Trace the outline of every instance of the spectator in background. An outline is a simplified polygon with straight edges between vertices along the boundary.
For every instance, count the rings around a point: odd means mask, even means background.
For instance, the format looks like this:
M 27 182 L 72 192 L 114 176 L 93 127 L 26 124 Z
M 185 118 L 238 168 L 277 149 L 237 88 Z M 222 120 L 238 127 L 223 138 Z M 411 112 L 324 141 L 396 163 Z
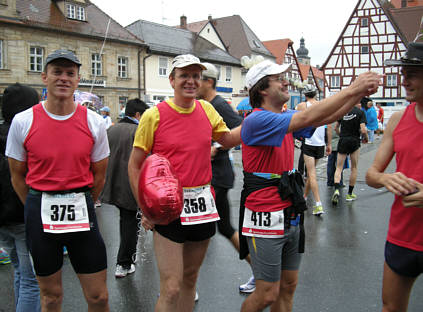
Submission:
M 104 119 L 106 123 L 106 129 L 109 129 L 113 124 L 112 120 L 110 116 L 110 108 L 107 106 L 105 106 L 100 109 L 101 114 Z
M 378 103 L 376 104 L 377 108 L 378 116 L 377 114 L 378 124 L 378 134 L 383 133 L 383 129 L 384 115 L 384 110 L 381 105 L 382 104 Z
M 374 141 L 374 134 L 375 132 L 378 128 L 378 124 L 377 113 L 375 109 L 372 101 L 368 101 L 367 104 L 366 116 L 367 122 L 367 129 L 369 141 L 368 143 L 372 144 Z
M 4 246 L 9 255 L 14 268 L 14 282 L 15 308 L 17 312 L 36 312 L 41 310 L 40 301 L 40 294 L 37 280 L 35 276 L 25 237 L 24 210 L 24 206 L 15 192 L 12 187 L 10 173 L 7 159 L 5 155 L 5 150 L 7 137 L 12 119 L 18 113 L 25 110 L 38 103 L 39 97 L 36 91 L 29 87 L 17 83 L 6 88 L 3 97 L 3 106 L 2 111 L 5 122 L 0 125 L 0 172 L 1 176 L 0 183 L 0 245 Z
M 137 218 L 138 210 L 137 202 L 133 196 L 130 186 L 127 172 L 128 162 L 132 149 L 135 133 L 141 116 L 148 107 L 145 103 L 137 98 L 128 101 L 126 106 L 124 118 L 115 125 L 107 130 L 110 149 L 110 156 L 106 176 L 106 182 L 100 197 L 102 201 L 116 206 L 120 212 L 120 243 L 115 274 L 116 277 L 124 277 L 135 271 L 135 257 L 138 238 L 139 223 Z

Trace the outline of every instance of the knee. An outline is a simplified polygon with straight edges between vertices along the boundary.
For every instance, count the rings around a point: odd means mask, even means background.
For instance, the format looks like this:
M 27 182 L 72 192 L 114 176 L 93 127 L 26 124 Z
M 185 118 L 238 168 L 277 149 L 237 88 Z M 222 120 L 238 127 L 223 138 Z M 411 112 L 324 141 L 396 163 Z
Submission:
M 199 272 L 199 271 L 195 269 L 191 269 L 189 270 L 185 270 L 184 274 L 183 279 L 184 286 L 191 288 L 193 288 L 195 287 Z
M 180 292 L 181 287 L 180 285 L 180 281 L 176 280 L 167 280 L 161 288 L 161 290 L 160 297 L 161 297 L 167 302 L 175 302 L 178 300 Z
M 262 297 L 262 304 L 263 308 L 266 307 L 270 306 L 278 299 L 279 293 L 278 289 L 275 287 L 274 287 L 265 292 L 263 296 Z
M 281 292 L 284 296 L 293 298 L 298 282 L 297 280 L 293 280 L 291 281 L 281 281 Z
M 89 306 L 102 307 L 106 307 L 108 304 L 108 293 L 107 288 L 106 290 L 100 291 L 94 294 L 91 294 L 87 296 L 87 301 Z
M 63 293 L 59 291 L 60 292 L 47 292 L 49 293 L 43 292 L 41 294 L 41 304 L 44 310 L 48 311 L 52 310 L 53 311 L 57 309 L 57 308 L 61 306 L 63 298 Z

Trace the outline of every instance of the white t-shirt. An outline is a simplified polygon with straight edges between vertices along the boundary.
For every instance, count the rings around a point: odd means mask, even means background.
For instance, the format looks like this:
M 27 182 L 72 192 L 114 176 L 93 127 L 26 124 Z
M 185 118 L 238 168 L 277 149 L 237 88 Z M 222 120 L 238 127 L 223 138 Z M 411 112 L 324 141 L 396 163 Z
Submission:
M 324 146 L 326 145 L 325 140 L 325 125 L 324 125 L 316 128 L 314 134 L 313 133 L 312 137 L 308 138 L 305 139 L 305 144 L 313 146 Z M 313 104 L 307 101 L 306 107 L 309 107 Z
M 30 108 L 16 115 L 13 119 L 9 130 L 6 147 L 6 156 L 23 162 L 27 161 L 27 155 L 24 146 L 24 142 L 30 130 L 33 119 L 33 112 L 32 108 Z M 102 117 L 96 113 L 88 109 L 87 110 L 87 118 L 88 126 L 91 132 L 94 142 L 93 148 L 91 154 L 91 162 L 98 162 L 108 157 L 110 153 L 106 129 L 106 125 Z M 45 108 L 45 102 L 42 102 L 42 107 L 49 117 L 56 120 L 66 120 L 73 116 L 75 111 L 68 115 L 63 116 L 49 113 Z M 53 147 L 45 147 L 49 149 Z

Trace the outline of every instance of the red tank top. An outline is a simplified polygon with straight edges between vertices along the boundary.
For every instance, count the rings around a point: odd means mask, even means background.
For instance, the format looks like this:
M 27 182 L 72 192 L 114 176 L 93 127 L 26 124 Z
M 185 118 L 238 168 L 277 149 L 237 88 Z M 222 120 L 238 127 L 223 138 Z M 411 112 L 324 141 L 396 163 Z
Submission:
M 249 146 L 242 143 L 242 151 L 243 167 L 246 172 L 250 172 L 282 174 L 283 172 L 292 170 L 294 166 L 294 142 L 292 133 L 287 133 L 283 139 L 281 147 L 265 146 Z M 246 199 L 245 206 L 254 211 L 278 211 L 286 208 L 292 205 L 291 200 L 282 201 L 278 192 L 277 187 L 267 187 L 251 193 Z
M 396 154 L 396 160 L 397 172 L 401 172 L 410 178 L 412 178 L 420 183 L 423 183 L 423 147 L 422 143 L 423 131 L 423 123 L 418 121 L 415 114 L 415 102 L 407 107 L 400 121 L 393 132 L 394 150 Z M 423 251 L 423 209 L 415 207 L 405 208 L 402 203 L 400 196 L 396 196 L 392 206 L 387 240 L 392 243 L 403 247 L 418 251 Z
M 180 113 L 171 108 L 167 102 L 161 102 L 157 106 L 160 116 L 158 127 L 155 132 L 152 153 L 160 154 L 166 157 L 170 162 L 174 168 L 183 187 L 190 187 L 204 185 L 210 183 L 212 175 L 211 166 L 210 154 L 212 131 L 212 126 L 200 102 L 196 101 L 195 109 L 191 113 L 187 114 Z
M 26 178 L 26 184 L 35 189 L 45 191 L 54 191 L 74 189 L 89 186 L 91 187 L 93 183 L 93 176 L 90 170 L 91 160 L 91 153 L 94 142 L 91 131 L 88 126 L 87 115 L 87 110 L 85 107 L 78 105 L 74 114 L 66 120 L 56 120 L 49 117 L 40 103 L 33 107 L 33 121 L 29 132 L 24 142 L 24 146 L 27 152 L 27 160 L 28 172 Z

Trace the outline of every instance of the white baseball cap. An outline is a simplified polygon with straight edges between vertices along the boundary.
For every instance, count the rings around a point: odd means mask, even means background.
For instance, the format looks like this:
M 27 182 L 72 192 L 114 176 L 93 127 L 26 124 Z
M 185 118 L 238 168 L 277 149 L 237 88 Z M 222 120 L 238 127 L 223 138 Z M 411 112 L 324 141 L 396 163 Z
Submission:
M 202 72 L 202 76 L 205 77 L 207 77 L 211 78 L 218 79 L 218 71 L 217 69 L 213 64 L 209 63 L 201 63 L 207 68 Z
M 170 73 L 176 68 L 183 68 L 192 65 L 199 65 L 203 71 L 207 68 L 200 62 L 200 60 L 196 56 L 189 54 L 185 54 L 183 55 L 179 55 L 174 58 L 171 65 L 171 69 Z
M 273 75 L 280 74 L 285 72 L 291 68 L 291 64 L 285 64 L 279 65 L 275 63 L 268 60 L 264 60 L 250 68 L 246 75 L 246 85 L 249 90 L 260 80 L 264 77 L 269 75 Z

